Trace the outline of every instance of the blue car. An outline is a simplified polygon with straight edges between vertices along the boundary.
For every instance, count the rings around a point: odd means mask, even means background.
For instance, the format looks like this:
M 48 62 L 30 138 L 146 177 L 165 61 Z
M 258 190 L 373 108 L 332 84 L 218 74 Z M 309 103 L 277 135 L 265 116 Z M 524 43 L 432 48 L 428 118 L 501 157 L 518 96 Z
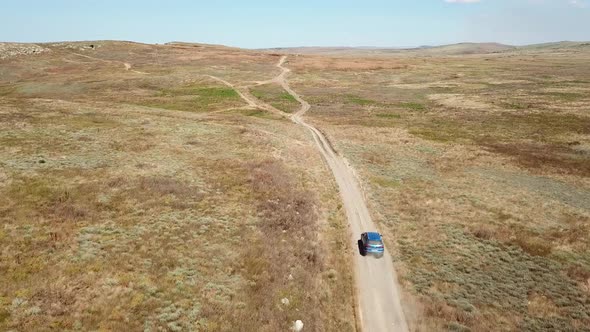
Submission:
M 361 250 L 361 254 L 364 256 L 368 254 L 371 254 L 379 258 L 383 256 L 384 252 L 384 247 L 381 235 L 376 232 L 366 232 L 361 234 L 361 237 L 359 245 Z

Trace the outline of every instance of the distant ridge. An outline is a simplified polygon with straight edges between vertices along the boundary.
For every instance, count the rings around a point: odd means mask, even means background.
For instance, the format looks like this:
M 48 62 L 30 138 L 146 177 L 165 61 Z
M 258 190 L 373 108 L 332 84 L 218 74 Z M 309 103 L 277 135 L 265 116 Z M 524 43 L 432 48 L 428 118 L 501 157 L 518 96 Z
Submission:
M 558 49 L 573 49 L 586 48 L 590 48 L 590 41 L 585 42 L 563 41 L 558 42 L 553 42 L 537 44 L 528 45 L 519 47 L 521 49 L 535 49 L 539 50 L 544 49 L 549 49 L 553 50 Z
M 423 50 L 421 51 L 432 53 L 453 55 L 474 54 L 481 54 L 503 52 L 503 51 L 512 50 L 517 47 L 498 43 L 457 43 L 459 44 L 454 44 L 438 46 L 423 46 L 417 49 Z
M 227 49 L 231 49 L 235 50 L 241 48 L 230 46 L 228 46 L 220 44 L 215 44 L 199 43 L 191 42 L 171 41 L 173 42 L 168 42 L 163 45 L 181 48 L 208 48 L 215 49 L 213 48 L 221 49 L 219 48 Z
M 563 41 L 557 42 L 519 46 L 509 45 L 498 43 L 471 43 L 469 42 L 437 46 L 425 45 L 410 48 L 398 47 L 316 47 L 294 47 L 262 49 L 264 51 L 269 51 L 281 53 L 346 55 L 350 55 L 365 54 L 369 55 L 388 54 L 404 54 L 429 55 L 459 55 L 500 53 L 516 51 L 537 51 L 563 49 L 566 50 L 580 50 L 588 48 L 590 51 L 590 42 L 580 42 Z
M 231 51 L 247 51 L 286 54 L 330 55 L 341 56 L 381 56 L 389 55 L 422 56 L 453 56 L 487 54 L 510 54 L 514 52 L 524 53 L 529 52 L 562 52 L 566 53 L 573 52 L 590 52 L 590 41 L 563 41 L 517 46 L 491 42 L 487 43 L 474 43 L 468 42 L 438 46 L 428 45 L 423 45 L 415 47 L 410 47 L 338 46 L 329 47 L 317 46 L 287 47 L 248 49 L 218 44 L 212 44 L 176 41 L 172 41 L 163 44 L 172 48 L 187 49 L 199 49 L 204 48 Z M 95 46 L 111 44 L 132 44 L 145 46 L 162 44 L 151 44 L 121 40 L 97 40 L 95 41 L 68 41 L 33 43 L 0 42 L 0 58 L 13 56 L 13 54 L 41 52 L 34 47 L 45 47 L 59 45 L 65 45 L 71 48 L 85 48 Z

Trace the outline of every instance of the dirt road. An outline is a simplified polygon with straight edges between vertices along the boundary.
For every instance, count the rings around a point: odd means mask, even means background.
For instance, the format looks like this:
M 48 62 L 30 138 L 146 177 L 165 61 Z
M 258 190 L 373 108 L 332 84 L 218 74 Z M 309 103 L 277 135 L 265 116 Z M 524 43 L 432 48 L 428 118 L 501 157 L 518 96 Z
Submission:
M 148 73 L 135 70 L 131 69 L 132 65 L 130 63 L 113 60 L 107 60 L 77 53 L 72 53 L 70 54 L 74 55 L 97 61 L 108 63 L 118 63 L 123 64 L 125 70 L 139 74 L 148 74 Z
M 257 108 L 265 110 L 276 114 L 280 116 L 286 116 L 285 113 L 279 110 L 268 104 L 264 103 L 253 96 L 252 96 L 247 87 L 238 87 L 231 83 L 225 80 L 215 76 L 209 75 L 205 75 L 205 76 L 217 81 L 231 88 L 236 91 L 241 98 L 246 101 L 247 105 L 237 108 L 234 107 L 230 109 L 249 108 Z M 226 111 L 225 109 L 220 112 Z
M 362 257 L 355 249 L 355 274 L 358 292 L 358 311 L 361 328 L 365 331 L 409 331 L 401 305 L 396 275 L 390 255 L 386 251 L 382 259 L 377 259 L 370 257 Z M 310 105 L 291 89 L 285 78 L 286 74 L 291 70 L 282 66 L 287 58 L 283 56 L 277 66 L 283 70 L 275 80 L 302 105 L 299 111 L 291 117 L 294 122 L 305 127 L 310 130 L 319 149 L 333 173 L 339 188 L 347 215 L 352 235 L 351 244 L 353 248 L 357 248 L 357 242 L 362 232 L 376 230 L 366 205 L 354 172 L 342 157 L 337 154 L 323 134 L 315 127 L 305 122 L 302 116 L 310 109 Z
M 355 277 L 357 289 L 359 322 L 363 331 L 368 332 L 378 332 L 409 331 L 401 304 L 396 274 L 391 259 L 387 251 L 381 259 L 361 256 L 356 248 L 361 232 L 376 230 L 368 210 L 354 171 L 342 157 L 337 154 L 324 135 L 315 127 L 305 122 L 302 116 L 310 109 L 310 105 L 291 89 L 285 77 L 291 70 L 283 66 L 287 57 L 283 56 L 276 66 L 281 69 L 281 73 L 272 79 L 257 84 L 278 83 L 301 104 L 300 110 L 291 116 L 292 121 L 309 129 L 320 151 L 331 170 L 337 182 L 349 222 L 351 234 L 351 240 L 350 244 L 355 251 Z M 213 76 L 209 77 L 235 89 L 248 106 L 257 107 L 278 114 L 286 114 L 250 95 L 247 88 L 239 88 L 224 80 Z

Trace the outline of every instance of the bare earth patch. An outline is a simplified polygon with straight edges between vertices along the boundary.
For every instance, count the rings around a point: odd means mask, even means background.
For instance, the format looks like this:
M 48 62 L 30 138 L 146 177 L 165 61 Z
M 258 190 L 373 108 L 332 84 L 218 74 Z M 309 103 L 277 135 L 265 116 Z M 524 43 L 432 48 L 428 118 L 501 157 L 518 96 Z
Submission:
M 489 111 L 498 110 L 498 108 L 491 104 L 489 104 L 476 97 L 472 96 L 468 96 L 459 94 L 432 94 L 427 96 L 428 98 L 438 104 L 446 107 L 453 108 L 471 109 L 483 111 Z

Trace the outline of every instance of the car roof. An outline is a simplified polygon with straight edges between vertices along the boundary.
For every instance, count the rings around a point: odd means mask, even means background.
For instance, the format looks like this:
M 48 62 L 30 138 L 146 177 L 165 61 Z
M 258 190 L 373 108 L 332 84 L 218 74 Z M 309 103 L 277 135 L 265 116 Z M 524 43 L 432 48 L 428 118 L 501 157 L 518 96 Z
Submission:
M 367 236 L 368 240 L 375 241 L 381 241 L 381 235 L 379 233 L 375 232 L 367 232 Z

